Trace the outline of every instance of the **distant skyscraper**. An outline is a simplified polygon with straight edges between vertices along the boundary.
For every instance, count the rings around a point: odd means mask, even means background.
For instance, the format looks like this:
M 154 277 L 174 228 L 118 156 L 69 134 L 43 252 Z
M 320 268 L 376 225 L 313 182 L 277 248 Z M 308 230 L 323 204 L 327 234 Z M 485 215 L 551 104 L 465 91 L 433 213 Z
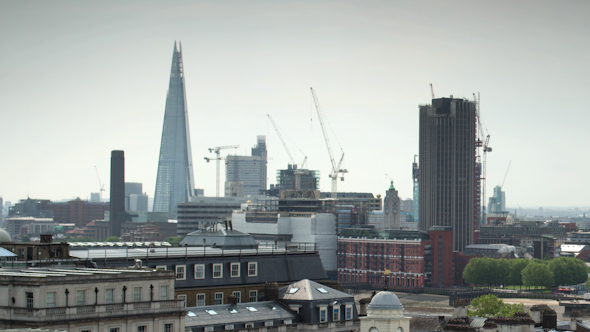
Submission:
M 186 99 L 183 63 L 181 44 L 178 50 L 175 42 L 169 86 L 166 103 L 160 151 L 153 210 L 157 212 L 167 212 L 170 218 L 176 218 L 178 202 L 189 202 L 189 197 L 194 196 L 194 184 L 193 165 L 191 151 L 189 126 Z
M 479 201 L 477 188 L 475 132 L 475 103 L 467 100 L 450 98 L 432 99 L 432 105 L 420 106 L 419 161 L 420 168 L 419 183 L 419 229 L 427 231 L 433 226 L 453 226 L 453 250 L 461 251 L 474 240 L 474 224 L 477 220 L 476 216 L 481 210 L 474 205 Z
M 131 212 L 148 212 L 148 197 L 142 190 L 142 183 L 130 182 L 125 182 L 125 210 Z
M 257 140 L 257 144 L 252 150 L 252 156 L 246 156 L 228 155 L 226 158 L 226 181 L 242 182 L 244 189 L 244 195 L 259 195 L 262 190 L 266 190 L 267 158 L 266 140 L 265 136 L 258 136 Z
M 502 187 L 500 186 L 496 186 L 493 190 L 493 196 L 489 198 L 488 212 L 491 213 L 506 212 L 505 193 L 506 192 L 502 191 Z

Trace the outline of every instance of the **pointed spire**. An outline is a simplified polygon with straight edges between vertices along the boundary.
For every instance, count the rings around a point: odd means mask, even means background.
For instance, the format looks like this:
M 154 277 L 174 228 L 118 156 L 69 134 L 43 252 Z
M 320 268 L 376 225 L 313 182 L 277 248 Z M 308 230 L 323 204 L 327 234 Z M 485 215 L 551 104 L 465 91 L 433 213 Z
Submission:
M 175 40 L 174 47 L 174 52 L 177 52 L 177 44 Z
M 182 45 L 180 40 L 179 43 L 179 53 L 182 53 Z
M 395 190 L 393 183 L 393 181 L 391 181 L 391 184 L 389 189 L 391 190 Z

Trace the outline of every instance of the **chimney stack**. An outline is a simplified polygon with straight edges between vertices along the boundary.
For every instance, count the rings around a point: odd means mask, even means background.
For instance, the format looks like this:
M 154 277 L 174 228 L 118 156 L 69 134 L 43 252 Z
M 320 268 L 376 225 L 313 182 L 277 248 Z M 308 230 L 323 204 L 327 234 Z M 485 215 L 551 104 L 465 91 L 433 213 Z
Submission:
M 124 151 L 116 150 L 111 151 L 111 167 L 110 190 L 110 226 L 111 236 L 121 236 L 121 230 L 122 218 L 121 214 L 125 213 L 125 168 Z

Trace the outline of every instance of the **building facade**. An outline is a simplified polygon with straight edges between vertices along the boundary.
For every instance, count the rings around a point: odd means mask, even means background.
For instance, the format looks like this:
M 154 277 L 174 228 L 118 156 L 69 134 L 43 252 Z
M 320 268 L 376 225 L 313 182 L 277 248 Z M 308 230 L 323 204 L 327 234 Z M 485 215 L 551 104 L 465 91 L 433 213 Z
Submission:
M 132 332 L 141 331 L 150 332 L 161 331 L 184 332 L 185 315 L 183 301 L 174 300 L 174 273 L 170 271 L 161 271 L 149 269 L 66 269 L 30 268 L 25 270 L 6 270 L 0 277 L 0 289 L 5 295 L 0 300 L 0 328 L 46 328 L 69 331 L 103 331 Z
M 75 224 L 75 226 L 81 228 L 91 221 L 104 219 L 105 212 L 109 212 L 110 208 L 109 203 L 95 202 L 84 201 L 79 199 L 75 199 L 67 202 L 49 202 L 47 205 L 47 209 L 53 211 L 53 219 L 55 223 L 66 224 Z
M 130 182 L 125 182 L 125 210 L 131 212 L 148 212 L 148 195 L 142 191 L 142 183 Z
M 260 195 L 262 191 L 266 190 L 267 186 L 267 161 L 266 136 L 257 136 L 257 145 L 252 148 L 252 156 L 227 155 L 225 159 L 226 167 L 225 181 L 242 182 L 244 195 Z
M 224 221 L 226 218 L 230 218 L 234 210 L 239 210 L 242 204 L 247 203 L 247 198 L 241 197 L 193 197 L 190 202 L 178 204 L 178 236 L 184 236 L 191 232 L 204 229 Z
M 393 181 L 391 181 L 390 187 L 387 191 L 384 201 L 384 225 L 385 229 L 399 229 L 401 226 L 400 213 L 400 200 L 398 195 L 398 191 L 393 187 Z
M 454 234 L 454 250 L 460 251 L 468 245 L 474 243 L 474 235 L 475 225 L 478 221 L 480 208 L 475 208 L 479 199 L 479 174 L 476 170 L 476 106 L 474 102 L 462 99 L 451 98 L 445 98 L 433 99 L 431 105 L 420 106 L 419 160 L 420 168 L 419 191 L 419 230 L 427 231 L 433 226 L 452 226 Z
M 189 202 L 189 197 L 194 196 L 194 177 L 189 124 L 188 120 L 182 52 L 182 47 L 178 49 L 175 42 L 168 91 L 167 95 L 158 166 L 153 211 L 158 212 L 168 212 L 170 219 L 176 219 L 178 202 Z

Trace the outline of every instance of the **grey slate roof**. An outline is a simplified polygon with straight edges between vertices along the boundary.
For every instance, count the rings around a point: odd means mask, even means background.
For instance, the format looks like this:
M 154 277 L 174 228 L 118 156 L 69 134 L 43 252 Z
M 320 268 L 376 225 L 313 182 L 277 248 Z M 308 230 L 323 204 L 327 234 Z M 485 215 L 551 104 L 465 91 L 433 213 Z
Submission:
M 354 296 L 326 286 L 308 279 L 304 279 L 279 289 L 279 299 L 288 300 L 301 300 L 305 301 L 316 300 L 322 300 L 344 298 L 351 298 L 352 301 Z
M 235 305 L 229 304 L 194 307 L 190 307 L 186 308 L 187 312 L 185 324 L 186 327 L 221 325 L 243 323 L 265 321 L 280 319 L 281 320 L 291 320 L 295 321 L 296 317 L 295 313 L 287 309 L 275 301 L 265 301 L 261 302 L 256 302 L 242 303 Z M 248 309 L 254 307 L 255 311 Z

